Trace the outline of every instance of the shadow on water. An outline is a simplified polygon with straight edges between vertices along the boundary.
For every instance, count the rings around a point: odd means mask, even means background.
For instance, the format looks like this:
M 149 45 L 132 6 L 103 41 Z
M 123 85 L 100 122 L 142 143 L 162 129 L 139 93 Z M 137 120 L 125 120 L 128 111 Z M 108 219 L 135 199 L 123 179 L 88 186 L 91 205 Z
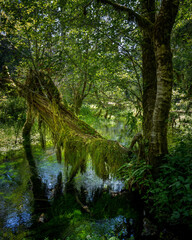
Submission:
M 33 153 L 36 166 L 36 176 L 38 177 L 31 180 L 30 169 L 25 157 L 21 156 L 17 159 L 8 159 L 4 162 L 5 166 L 4 171 L 5 172 L 4 183 L 1 178 L 1 191 L 4 195 L 0 195 L 1 199 L 1 229 L 3 230 L 2 239 L 44 239 L 47 237 L 50 239 L 67 239 L 71 240 L 80 239 L 85 239 L 90 236 L 88 239 L 99 239 L 103 236 L 107 239 L 113 236 L 117 236 L 121 239 L 138 239 L 137 236 L 139 225 L 138 219 L 140 219 L 141 209 L 139 203 L 138 197 L 124 190 L 124 186 L 122 182 L 110 176 L 109 179 L 103 180 L 97 176 L 93 168 L 90 159 L 86 172 L 81 173 L 80 170 L 72 182 L 68 182 L 67 173 L 65 168 L 63 168 L 63 163 L 58 163 L 54 149 L 48 149 L 45 153 L 37 148 Z M 5 180 L 10 177 L 9 182 Z M 46 189 L 41 187 L 46 185 Z M 33 188 L 34 183 L 36 187 Z
M 46 186 L 47 185 L 43 183 L 41 178 L 39 176 L 37 166 L 33 156 L 31 146 L 29 145 L 30 146 L 25 146 L 25 155 L 27 160 L 29 164 L 30 172 L 30 180 L 29 184 L 31 185 L 31 189 L 33 194 L 34 201 L 33 205 L 34 211 L 33 210 L 34 214 L 42 213 L 40 212 L 45 211 L 47 210 L 47 209 L 50 205 L 48 201 Z
M 72 178 L 70 178 L 71 166 L 65 166 L 64 163 L 57 163 L 57 157 L 53 148 L 42 151 L 37 147 L 32 150 L 29 145 L 25 145 L 25 158 L 23 154 L 18 158 L 13 156 L 9 157 L 4 157 L 0 170 L 4 175 L 0 179 L 0 219 L 1 221 L 0 226 L 1 230 L 0 239 L 34 239 L 49 240 L 54 239 L 79 240 L 90 239 L 94 240 L 103 239 L 108 239 L 115 236 L 119 239 L 132 239 L 139 240 L 141 225 L 140 219 L 142 219 L 142 205 L 137 194 L 128 192 L 124 188 L 123 182 L 114 178 L 110 173 L 107 178 L 102 179 L 96 175 L 90 156 L 87 161 L 85 170 L 78 169 Z

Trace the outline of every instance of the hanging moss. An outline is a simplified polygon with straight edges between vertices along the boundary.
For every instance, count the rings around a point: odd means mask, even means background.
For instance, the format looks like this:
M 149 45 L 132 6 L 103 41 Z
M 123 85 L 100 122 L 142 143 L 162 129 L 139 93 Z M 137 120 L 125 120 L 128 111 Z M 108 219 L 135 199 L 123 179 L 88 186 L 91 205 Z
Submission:
M 123 148 L 118 142 L 104 139 L 97 139 L 90 141 L 88 147 L 93 163 L 93 165 L 96 171 L 97 175 L 101 176 L 103 178 L 107 178 L 109 173 L 115 173 L 120 166 L 127 161 L 128 161 L 128 156 L 127 149 Z
M 37 111 L 41 118 L 49 127 L 52 132 L 55 145 L 58 151 L 58 157 L 61 162 L 62 152 L 63 152 L 64 160 L 66 165 L 70 164 L 72 166 L 71 175 L 72 177 L 80 169 L 85 170 L 87 160 L 89 155 L 91 156 L 96 173 L 103 178 L 105 178 L 111 173 L 115 173 L 118 167 L 119 167 L 128 160 L 128 150 L 115 141 L 111 141 L 103 138 L 97 131 L 84 122 L 78 119 L 76 115 L 70 110 L 66 103 L 61 102 L 60 94 L 57 88 L 51 78 L 41 71 L 41 72 L 30 70 L 27 79 L 26 84 L 24 85 L 14 80 L 14 82 L 20 90 L 21 95 L 26 98 L 34 111 Z

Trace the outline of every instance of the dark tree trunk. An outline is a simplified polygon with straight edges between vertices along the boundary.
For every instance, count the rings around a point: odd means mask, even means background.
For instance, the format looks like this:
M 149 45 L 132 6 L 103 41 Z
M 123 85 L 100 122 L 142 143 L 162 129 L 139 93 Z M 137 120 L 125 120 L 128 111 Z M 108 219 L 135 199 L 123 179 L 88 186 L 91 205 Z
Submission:
M 31 173 L 31 178 L 32 190 L 34 197 L 34 212 L 36 213 L 40 213 L 45 212 L 48 206 L 49 206 L 48 199 L 46 195 L 46 190 L 45 186 L 42 182 L 38 174 L 37 166 L 32 153 L 31 142 L 31 138 L 30 136 L 32 127 L 34 122 L 34 118 L 32 114 L 31 108 L 28 103 L 28 108 L 26 121 L 24 125 L 22 134 L 23 136 L 23 144 L 27 161 L 28 161 Z
M 161 8 L 156 20 L 154 28 L 154 34 L 155 52 L 157 67 L 157 90 L 155 106 L 153 114 L 153 126 L 152 124 L 149 158 L 150 163 L 152 164 L 154 169 L 157 169 L 160 164 L 159 160 L 163 156 L 168 153 L 167 136 L 168 115 L 170 110 L 172 93 L 173 77 L 172 56 L 170 44 L 170 39 L 173 26 L 178 10 L 179 0 L 174 1 L 172 0 L 163 0 Z
M 155 170 L 161 162 L 158 160 L 168 152 L 167 139 L 167 124 L 171 101 L 173 80 L 172 57 L 170 46 L 170 37 L 175 19 L 178 11 L 179 4 L 179 0 L 162 0 L 159 13 L 155 7 L 155 0 L 144 0 L 140 1 L 141 7 L 141 16 L 138 12 L 131 10 L 133 9 L 110 0 L 99 0 L 104 4 L 110 5 L 116 10 L 126 12 L 131 20 L 134 20 L 143 31 L 142 48 L 143 70 L 143 125 L 144 139 L 149 142 L 149 161 Z
M 144 37 L 142 47 L 143 68 L 143 99 L 142 97 L 143 105 L 143 131 L 144 137 L 147 142 L 149 142 L 151 130 L 152 128 L 152 118 L 155 104 L 156 94 L 156 65 L 154 49 L 153 44 L 150 38 L 147 33 L 143 33 Z
M 150 135 L 152 127 L 152 118 L 155 104 L 156 94 L 157 85 L 156 66 L 156 62 L 154 48 L 153 36 L 152 29 L 146 29 L 146 28 L 142 30 L 142 37 L 143 35 L 142 44 L 142 66 L 143 72 L 142 70 L 143 80 L 143 95 L 142 99 L 143 105 L 143 133 L 145 141 L 146 142 L 148 143 L 150 139 Z M 156 22 L 155 21 L 155 1 L 153 0 L 143 0 L 142 3 L 142 14 L 152 23 Z
M 31 146 L 31 134 L 30 136 L 32 126 L 33 126 L 34 121 L 34 117 L 32 115 L 31 108 L 28 104 L 28 107 L 26 119 L 23 129 L 22 133 L 23 139 L 23 144 L 25 152 L 26 157 L 29 163 L 30 168 L 32 175 L 37 175 L 37 168 L 34 160 L 33 157 Z
M 38 120 L 39 127 L 40 141 L 41 147 L 44 151 L 46 148 L 46 134 L 45 125 L 42 118 L 39 116 L 39 120 L 38 118 L 39 122 Z
M 167 143 L 167 126 L 171 100 L 173 80 L 172 57 L 170 46 L 170 36 L 177 13 L 179 4 L 179 0 L 162 0 L 159 12 L 155 18 L 156 9 L 155 8 L 155 0 L 145 0 L 141 1 L 142 5 L 142 16 L 130 8 L 116 3 L 110 0 L 100 0 L 102 3 L 111 5 L 116 10 L 125 12 L 129 15 L 130 19 L 134 20 L 143 31 L 142 53 L 143 63 L 143 111 L 144 119 L 143 123 L 144 137 L 149 143 L 149 161 L 155 170 L 160 164 L 159 159 L 166 154 L 168 150 Z M 81 121 L 69 111 L 68 106 L 62 105 L 60 95 L 52 80 L 42 72 L 37 73 L 31 72 L 31 81 L 36 89 L 41 89 L 41 92 L 30 92 L 33 96 L 32 106 L 37 109 L 44 120 L 54 132 L 56 140 L 62 137 L 64 130 L 69 130 L 74 132 L 68 135 L 69 140 L 73 136 L 81 138 L 84 145 L 96 142 L 92 146 L 92 152 L 101 142 L 103 146 L 107 143 L 107 152 L 111 146 L 114 151 L 115 147 L 117 153 L 122 152 L 122 154 L 127 152 L 123 147 L 113 142 L 108 142 L 101 137 L 96 131 L 86 124 Z M 26 87 L 17 82 L 17 86 L 22 89 Z M 40 88 L 43 84 L 43 89 Z M 26 97 L 25 93 L 22 94 Z

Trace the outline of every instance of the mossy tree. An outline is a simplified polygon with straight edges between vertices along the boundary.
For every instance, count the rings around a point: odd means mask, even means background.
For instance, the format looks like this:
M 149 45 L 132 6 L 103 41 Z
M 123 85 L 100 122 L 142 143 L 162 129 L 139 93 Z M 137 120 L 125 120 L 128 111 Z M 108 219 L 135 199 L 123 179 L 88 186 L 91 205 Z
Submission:
M 104 178 L 108 176 L 109 172 L 114 173 L 117 169 L 119 167 L 128 160 L 128 156 L 130 152 L 127 148 L 121 146 L 118 142 L 105 139 L 94 129 L 84 122 L 79 119 L 69 108 L 66 103 L 62 102 L 60 94 L 57 88 L 50 77 L 45 72 L 41 71 L 30 70 L 27 76 L 27 80 L 25 84 L 22 83 L 9 77 L 0 79 L 14 89 L 18 91 L 20 95 L 26 99 L 28 103 L 28 115 L 27 121 L 24 127 L 24 133 L 27 131 L 24 135 L 24 144 L 28 146 L 29 140 L 29 133 L 33 120 L 33 115 L 39 115 L 52 132 L 53 138 L 58 151 L 64 153 L 59 155 L 64 157 L 65 163 L 73 166 L 71 174 L 72 179 L 75 175 L 75 174 L 85 162 L 90 155 L 97 173 Z M 26 127 L 29 126 L 29 129 Z
M 149 161 L 155 171 L 160 164 L 162 163 L 158 160 L 168 152 L 167 139 L 167 128 L 168 118 L 171 102 L 173 79 L 172 54 L 170 43 L 171 34 L 178 10 L 180 0 L 172 1 L 174 0 L 163 0 L 159 6 L 155 0 L 145 1 L 140 1 L 134 5 L 126 4 L 122 5 L 109 0 L 100 0 L 99 2 L 110 6 L 117 11 L 126 13 L 130 20 L 135 22 L 142 32 L 142 43 L 143 75 L 143 129 L 145 141 L 149 143 L 148 152 Z M 109 13 L 112 10 L 108 9 Z
M 29 14 L 24 17 L 18 15 L 21 23 L 20 28 L 26 34 L 26 38 L 29 48 L 32 48 L 31 55 L 31 63 L 29 64 L 32 70 L 31 75 L 33 79 L 34 83 L 38 84 L 38 88 L 44 87 L 42 93 L 46 91 L 47 96 L 42 97 L 42 94 L 36 95 L 32 103 L 33 107 L 38 110 L 41 116 L 53 131 L 58 143 L 63 144 L 63 134 L 62 130 L 66 128 L 64 133 L 74 131 L 74 134 L 68 134 L 68 140 L 73 136 L 77 138 L 83 136 L 85 146 L 88 139 L 95 139 L 100 138 L 97 133 L 93 134 L 94 130 L 90 130 L 90 127 L 81 122 L 67 109 L 66 105 L 60 105 L 61 101 L 53 96 L 57 91 L 55 87 L 51 90 L 53 83 L 52 79 L 49 80 L 45 72 L 52 74 L 53 67 L 51 57 L 55 51 L 57 54 L 57 48 L 53 44 L 57 42 L 57 38 L 53 37 L 58 27 L 56 13 L 60 16 L 64 13 L 69 15 L 76 5 L 82 8 L 82 13 L 86 16 L 86 11 L 90 9 L 91 13 L 95 10 L 97 16 L 101 15 L 98 19 L 103 22 L 108 22 L 109 17 L 115 10 L 121 12 L 123 18 L 128 17 L 129 22 L 133 23 L 133 28 L 138 27 L 142 33 L 141 46 L 142 50 L 143 92 L 143 127 L 144 139 L 148 149 L 147 158 L 155 170 L 162 162 L 158 160 L 168 152 L 167 141 L 167 124 L 171 101 L 173 80 L 172 55 L 170 45 L 170 39 L 173 26 L 178 10 L 180 0 L 163 0 L 160 5 L 156 0 L 145 1 L 145 0 L 127 4 L 123 0 L 124 5 L 108 0 L 100 0 L 96 2 L 106 5 L 103 12 L 100 9 L 101 5 L 94 2 L 78 1 L 73 3 L 67 2 L 63 5 L 58 7 L 57 2 L 51 1 L 46 1 L 47 11 L 43 18 L 36 18 L 42 14 L 44 1 L 36 1 L 35 7 L 29 8 Z M 42 35 L 46 47 L 42 47 L 40 38 Z M 45 107 L 47 100 L 51 101 L 50 107 Z M 74 19 L 79 20 L 78 16 L 74 11 Z M 14 18 L 10 18 L 9 23 L 12 24 Z M 47 41 L 50 36 L 52 44 Z M 26 7 L 30 4 L 21 3 Z M 47 117 L 43 116 L 45 112 L 48 113 Z M 66 21 L 65 17 L 59 21 Z M 85 20 L 82 24 L 89 24 Z M 18 9 L 22 6 L 18 3 Z M 45 105 L 39 103 L 43 101 Z M 100 31 L 101 26 L 97 27 Z M 67 11 L 66 6 L 70 8 Z M 13 16 L 14 11 L 10 13 Z M 30 37 L 32 41 L 30 45 Z M 85 134 L 88 130 L 88 135 Z

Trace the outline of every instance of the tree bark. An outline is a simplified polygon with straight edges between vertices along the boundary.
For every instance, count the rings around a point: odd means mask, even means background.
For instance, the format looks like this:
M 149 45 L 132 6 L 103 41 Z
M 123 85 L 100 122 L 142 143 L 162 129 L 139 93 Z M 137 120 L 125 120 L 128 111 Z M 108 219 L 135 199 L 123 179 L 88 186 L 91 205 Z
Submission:
M 75 94 L 74 92 L 74 111 L 77 116 L 78 116 L 79 113 L 83 103 L 84 98 L 82 97 L 80 93 L 76 92 Z
M 33 126 L 34 121 L 34 117 L 32 115 L 31 108 L 28 104 L 28 107 L 26 119 L 25 123 L 23 127 L 22 134 L 23 140 L 23 144 L 25 152 L 26 157 L 29 163 L 30 168 L 32 175 L 37 176 L 37 168 L 35 162 L 33 158 L 31 147 L 31 134 L 30 136 L 32 126 Z
M 134 11 L 130 8 L 116 3 L 110 0 L 99 0 L 104 4 L 110 5 L 116 10 L 126 12 L 131 20 L 136 22 L 143 32 L 143 40 L 142 44 L 143 72 L 143 111 L 144 119 L 143 123 L 144 137 L 149 143 L 149 161 L 155 169 L 160 163 L 158 159 L 168 152 L 167 141 L 167 129 L 168 117 L 170 108 L 173 82 L 172 56 L 170 46 L 170 36 L 177 13 L 179 4 L 179 0 L 162 0 L 160 10 L 155 19 L 155 0 L 145 0 L 141 1 L 142 4 L 141 15 Z M 55 138 L 59 139 L 62 136 L 64 128 L 72 130 L 73 134 L 67 135 L 69 138 L 74 135 L 82 139 L 87 143 L 89 139 L 100 140 L 95 142 L 105 144 L 106 142 L 96 131 L 73 115 L 71 111 L 66 106 L 61 103 L 59 94 L 52 81 L 46 77 L 41 72 L 37 73 L 31 72 L 32 78 L 31 82 L 35 83 L 35 87 L 29 86 L 33 99 L 32 105 L 39 113 L 52 130 L 55 135 Z M 123 147 L 108 141 L 110 147 L 112 145 L 117 147 L 118 151 L 124 151 Z M 21 89 L 25 88 L 20 83 Z M 39 92 L 34 89 L 41 89 Z M 22 93 L 26 98 L 26 93 Z
M 143 95 L 142 99 L 143 109 L 143 133 L 145 141 L 148 142 L 150 141 L 151 131 L 153 122 L 152 118 L 155 105 L 156 93 L 157 84 L 156 77 L 156 64 L 153 43 L 147 32 L 143 33 L 144 40 L 143 38 L 142 50 L 143 70 Z
M 46 131 L 44 123 L 40 116 L 39 115 L 38 123 L 38 127 L 40 138 L 41 147 L 44 151 L 46 148 Z
M 170 38 L 173 26 L 178 10 L 179 4 L 179 0 L 162 0 L 160 10 L 156 17 L 155 0 L 146 0 L 140 1 L 142 6 L 141 15 L 134 11 L 130 8 L 119 4 L 110 0 L 99 0 L 104 4 L 110 5 L 116 10 L 124 12 L 128 14 L 130 20 L 134 20 L 143 31 L 142 47 L 143 77 L 143 131 L 145 140 L 149 142 L 149 161 L 155 170 L 160 165 L 159 158 L 168 152 L 167 139 L 167 130 L 168 118 L 171 102 L 173 80 L 172 55 L 170 45 Z
M 141 45 L 142 49 L 142 63 L 143 91 L 142 101 L 143 107 L 143 133 L 145 141 L 148 144 L 150 140 L 152 125 L 152 118 L 155 104 L 156 94 L 157 85 L 156 66 L 156 62 L 154 48 L 153 33 L 151 28 L 147 29 L 146 28 L 142 30 L 142 35 L 143 37 Z M 155 20 L 155 1 L 153 0 L 143 0 L 142 3 L 142 14 L 150 21 L 154 24 Z
M 168 153 L 167 136 L 168 115 L 170 110 L 172 93 L 173 78 L 172 55 L 171 51 L 170 42 L 171 33 L 173 26 L 177 13 L 179 5 L 179 0 L 163 0 L 161 8 L 156 20 L 154 28 L 154 34 L 155 52 L 157 67 L 157 90 L 155 106 L 152 119 L 153 123 L 151 133 L 151 137 L 149 153 L 149 160 L 155 170 L 160 164 L 159 159 L 160 157 Z
M 81 120 L 69 109 L 67 105 L 62 102 L 57 88 L 49 76 L 41 71 L 37 72 L 31 70 L 27 79 L 26 84 L 22 84 L 16 80 L 6 79 L 9 86 L 18 89 L 20 93 L 28 102 L 31 109 L 39 114 L 45 123 L 46 123 L 53 134 L 55 146 L 63 150 L 62 154 L 65 164 L 70 164 L 72 168 L 70 179 L 74 175 L 72 174 L 83 168 L 81 167 L 90 155 L 93 162 L 93 166 L 100 177 L 115 173 L 120 166 L 129 160 L 129 155 L 130 151 L 115 141 L 108 140 L 102 137 L 97 131 Z M 28 118 L 29 122 L 25 124 L 25 132 L 30 133 L 30 115 Z M 30 143 L 30 136 L 24 134 L 27 143 Z M 61 161 L 61 152 L 58 153 L 59 161 Z

